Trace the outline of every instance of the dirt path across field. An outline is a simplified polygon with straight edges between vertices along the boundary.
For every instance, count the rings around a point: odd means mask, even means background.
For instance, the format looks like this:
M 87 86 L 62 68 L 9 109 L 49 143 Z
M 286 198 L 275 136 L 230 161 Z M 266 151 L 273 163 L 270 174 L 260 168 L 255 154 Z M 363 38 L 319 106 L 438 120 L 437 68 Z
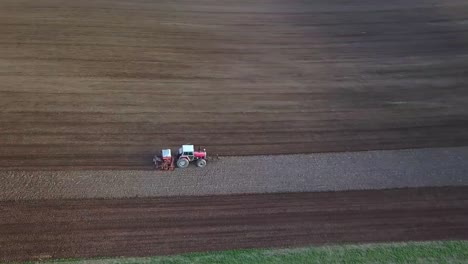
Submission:
M 178 169 L 172 172 L 163 172 L 151 170 L 65 171 L 0 171 L 0 200 L 56 199 L 67 198 L 114 198 L 160 196 L 233 194 L 285 192 L 305 192 L 339 190 L 383 189 L 390 188 L 442 186 L 468 186 L 468 146 L 457 148 L 443 148 L 337 153 L 321 153 L 302 155 L 252 156 L 244 157 L 224 157 L 219 160 L 210 162 L 203 170 L 193 166 L 184 170 Z
M 223 155 L 273 154 L 468 145 L 468 31 L 468 2 L 464 0 L 366 0 L 356 1 L 322 0 L 309 1 L 295 0 L 213 0 L 199 1 L 185 0 L 157 1 L 135 0 L 91 0 L 73 1 L 51 0 L 1 0 L 0 8 L 0 169 L 31 169 L 80 167 L 86 169 L 120 168 L 129 169 L 147 168 L 154 152 L 165 146 L 173 147 L 188 142 L 207 147 L 209 151 Z
M 16 202 L 0 202 L 0 261 L 15 260 L 109 256 L 140 256 L 170 254 L 197 251 L 260 247 L 282 247 L 329 243 L 422 240 L 468 239 L 468 187 L 403 189 L 398 190 L 246 195 L 193 197 L 119 199 L 113 200 L 51 200 Z

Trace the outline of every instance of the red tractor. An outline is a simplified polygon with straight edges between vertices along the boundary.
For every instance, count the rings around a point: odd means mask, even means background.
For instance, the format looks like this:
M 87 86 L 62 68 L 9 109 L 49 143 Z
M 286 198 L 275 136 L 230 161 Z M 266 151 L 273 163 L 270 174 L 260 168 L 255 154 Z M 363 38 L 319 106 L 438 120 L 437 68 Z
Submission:
M 193 145 L 183 145 L 179 149 L 176 157 L 172 157 L 170 149 L 163 149 L 160 157 L 156 156 L 152 159 L 155 165 L 155 168 L 158 168 L 162 170 L 174 170 L 174 163 L 176 163 L 178 168 L 187 168 L 192 161 L 196 161 L 196 165 L 201 168 L 205 167 L 207 163 L 206 161 L 207 155 L 205 149 L 201 150 L 195 151 Z

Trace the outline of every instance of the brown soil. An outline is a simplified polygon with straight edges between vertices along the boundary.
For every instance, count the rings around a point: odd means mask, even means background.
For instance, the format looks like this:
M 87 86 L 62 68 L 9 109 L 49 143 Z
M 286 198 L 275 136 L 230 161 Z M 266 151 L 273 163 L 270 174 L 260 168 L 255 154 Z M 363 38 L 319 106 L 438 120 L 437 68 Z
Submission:
M 16 202 L 0 202 L 0 260 L 5 261 L 45 258 L 67 258 L 109 256 L 142 256 L 180 253 L 184 252 L 259 247 L 282 247 L 329 243 L 457 239 L 468 239 L 468 187 L 449 187 L 443 188 L 403 189 L 398 190 L 276 194 L 159 198 L 147 198 L 104 200 L 51 200 Z
M 462 0 L 408 1 L 280 1 L 232 1 L 208 0 L 203 2 L 186 0 L 164 1 L 122 0 L 68 1 L 1 0 L 0 6 L 0 169 L 64 168 L 149 168 L 152 154 L 161 148 L 189 142 L 207 147 L 210 152 L 226 155 L 267 154 L 467 145 L 468 141 L 468 76 L 466 72 L 468 65 L 468 4 Z

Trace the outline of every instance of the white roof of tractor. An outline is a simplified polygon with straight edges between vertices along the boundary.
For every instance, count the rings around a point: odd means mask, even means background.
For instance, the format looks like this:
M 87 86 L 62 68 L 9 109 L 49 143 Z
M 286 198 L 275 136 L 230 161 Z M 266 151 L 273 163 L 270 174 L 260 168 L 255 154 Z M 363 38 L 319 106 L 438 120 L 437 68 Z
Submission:
M 194 152 L 194 145 L 182 145 L 182 146 L 179 150 L 179 152 L 180 154 L 184 152 Z

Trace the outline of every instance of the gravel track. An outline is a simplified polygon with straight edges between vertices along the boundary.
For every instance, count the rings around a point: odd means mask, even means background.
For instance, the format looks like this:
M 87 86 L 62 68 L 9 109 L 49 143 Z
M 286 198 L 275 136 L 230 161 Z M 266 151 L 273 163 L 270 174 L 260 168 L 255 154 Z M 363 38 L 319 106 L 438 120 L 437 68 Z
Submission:
M 335 190 L 379 189 L 403 187 L 448 186 L 468 185 L 468 147 L 453 148 L 398 150 L 294 155 L 227 157 L 211 162 L 203 170 L 192 166 L 185 170 L 177 169 L 173 172 L 163 172 L 150 170 L 128 171 L 80 171 L 0 171 L 0 200 L 14 200 L 68 198 L 110 198 L 144 196 L 214 195 L 220 194 L 286 192 L 305 192 Z

